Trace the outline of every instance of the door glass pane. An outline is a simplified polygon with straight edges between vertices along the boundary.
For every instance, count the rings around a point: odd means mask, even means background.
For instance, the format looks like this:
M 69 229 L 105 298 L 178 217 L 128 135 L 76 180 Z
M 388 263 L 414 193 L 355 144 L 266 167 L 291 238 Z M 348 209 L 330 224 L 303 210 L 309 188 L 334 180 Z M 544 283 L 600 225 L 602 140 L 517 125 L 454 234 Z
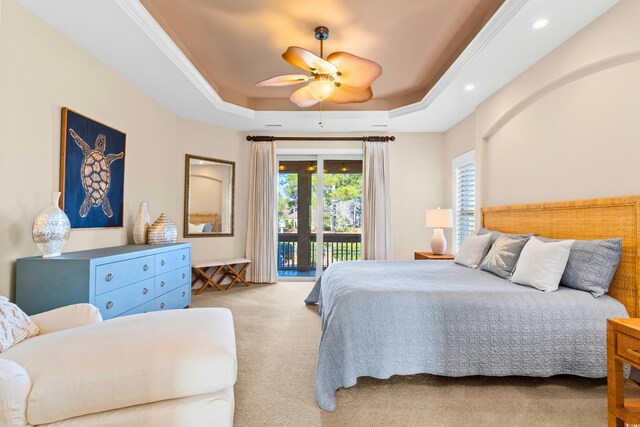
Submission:
M 313 212 L 312 205 L 312 195 L 315 200 L 315 194 L 312 190 L 312 181 L 317 171 L 316 161 L 279 161 L 278 230 L 278 276 L 309 277 L 315 276 L 315 233 L 312 229 Z
M 323 270 L 335 261 L 362 260 L 361 240 L 362 226 L 362 160 L 324 160 L 323 188 L 324 197 L 323 220 L 322 226 L 324 243 Z

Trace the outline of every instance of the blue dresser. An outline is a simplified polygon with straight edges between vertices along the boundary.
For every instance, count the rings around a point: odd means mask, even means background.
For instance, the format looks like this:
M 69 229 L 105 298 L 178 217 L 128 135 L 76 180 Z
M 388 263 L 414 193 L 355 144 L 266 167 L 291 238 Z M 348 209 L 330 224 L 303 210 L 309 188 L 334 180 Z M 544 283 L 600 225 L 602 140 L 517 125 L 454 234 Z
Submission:
M 16 304 L 29 315 L 76 303 L 91 303 L 98 307 L 104 319 L 152 311 L 183 308 L 191 304 L 190 282 L 191 278 L 191 244 L 170 244 L 166 245 L 130 245 L 67 253 L 55 258 L 32 257 L 18 259 L 16 273 Z

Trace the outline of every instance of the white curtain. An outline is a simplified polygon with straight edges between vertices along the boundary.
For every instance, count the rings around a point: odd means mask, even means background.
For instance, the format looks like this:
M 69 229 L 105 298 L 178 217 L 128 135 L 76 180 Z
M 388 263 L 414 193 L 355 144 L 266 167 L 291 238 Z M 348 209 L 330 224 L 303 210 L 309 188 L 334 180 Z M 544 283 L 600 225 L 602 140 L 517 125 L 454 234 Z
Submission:
M 387 260 L 392 259 L 393 253 L 390 198 L 390 192 L 388 142 L 372 142 L 366 141 L 364 145 L 364 155 L 363 174 L 364 178 L 363 189 L 363 256 L 365 260 Z
M 252 261 L 252 265 L 247 275 L 249 280 L 256 283 L 275 283 L 277 279 L 277 182 L 278 172 L 275 152 L 276 148 L 274 141 L 264 142 L 253 142 L 250 175 L 250 179 L 246 257 Z

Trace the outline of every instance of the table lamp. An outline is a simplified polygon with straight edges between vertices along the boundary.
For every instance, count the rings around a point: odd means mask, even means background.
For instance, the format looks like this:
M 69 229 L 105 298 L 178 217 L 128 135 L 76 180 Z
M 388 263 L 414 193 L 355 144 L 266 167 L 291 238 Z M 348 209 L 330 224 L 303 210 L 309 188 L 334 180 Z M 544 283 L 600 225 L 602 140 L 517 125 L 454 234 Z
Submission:
M 433 254 L 441 255 L 445 252 L 447 243 L 443 232 L 443 228 L 450 228 L 453 226 L 452 209 L 442 209 L 438 208 L 436 209 L 427 209 L 425 216 L 425 227 L 434 228 L 434 233 L 431 242 L 431 247 Z

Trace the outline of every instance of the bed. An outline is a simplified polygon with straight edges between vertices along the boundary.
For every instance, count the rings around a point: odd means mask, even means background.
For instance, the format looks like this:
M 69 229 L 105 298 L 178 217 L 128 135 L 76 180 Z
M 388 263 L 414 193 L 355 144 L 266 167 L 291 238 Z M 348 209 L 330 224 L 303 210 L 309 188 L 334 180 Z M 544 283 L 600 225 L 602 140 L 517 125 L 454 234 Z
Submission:
M 331 412 L 336 409 L 335 393 L 338 388 L 354 386 L 360 376 L 387 378 L 391 376 L 424 373 L 448 376 L 484 375 L 489 376 L 521 375 L 543 377 L 562 374 L 596 377 L 606 377 L 606 318 L 634 316 L 638 313 L 638 220 L 640 197 L 622 198 L 486 208 L 482 210 L 483 225 L 488 228 L 509 233 L 528 233 L 560 239 L 586 239 L 623 238 L 623 255 L 608 295 L 596 299 L 587 292 L 561 287 L 557 292 L 547 293 L 514 284 L 484 271 L 466 268 L 446 261 L 365 261 L 333 264 L 323 275 L 305 302 L 320 304 L 322 332 L 316 376 L 316 396 L 320 407 Z

